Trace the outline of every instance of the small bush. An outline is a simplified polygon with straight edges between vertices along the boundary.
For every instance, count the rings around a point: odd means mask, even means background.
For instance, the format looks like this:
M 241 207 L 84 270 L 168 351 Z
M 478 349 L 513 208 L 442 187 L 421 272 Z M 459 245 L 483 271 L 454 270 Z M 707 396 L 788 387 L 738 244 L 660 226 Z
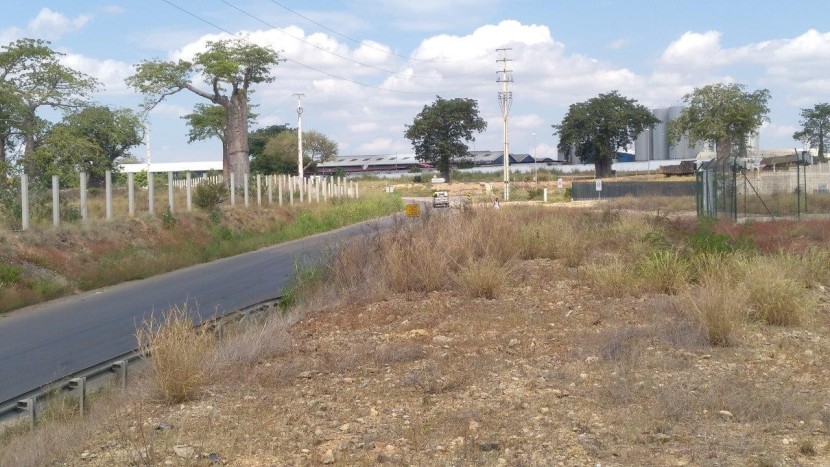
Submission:
M 509 267 L 492 257 L 489 256 L 469 263 L 460 269 L 456 277 L 456 281 L 469 296 L 493 299 L 498 297 L 504 284 L 508 278 L 509 272 Z
M 631 274 L 631 266 L 616 256 L 600 264 L 591 264 L 585 270 L 586 277 L 591 284 L 595 292 L 602 296 L 617 297 L 621 297 L 631 295 L 636 295 L 640 290 L 640 283 L 639 278 L 635 275 Z
M 413 183 L 423 183 L 423 178 L 421 175 L 417 175 L 413 177 L 412 178 Z
M 706 335 L 710 344 L 718 346 L 730 346 L 734 341 L 736 332 L 741 320 L 741 313 L 746 307 L 746 293 L 741 289 L 734 289 L 721 282 L 706 282 L 690 290 L 685 296 L 685 301 L 688 305 L 692 315 Z
M 727 234 L 715 232 L 714 225 L 711 221 L 704 221 L 699 224 L 698 229 L 689 239 L 689 245 L 693 252 L 700 254 L 726 254 L 741 251 L 754 251 L 754 246 L 748 238 L 740 237 L 734 238 Z
M 212 211 L 228 199 L 230 195 L 228 188 L 222 183 L 205 182 L 196 186 L 193 196 L 193 201 L 196 206 L 207 211 Z
M 171 308 L 159 322 L 153 315 L 137 333 L 137 340 L 142 353 L 151 357 L 151 365 L 154 371 L 154 382 L 160 395 L 165 402 L 173 404 L 194 399 L 208 380 L 206 360 L 215 348 L 215 337 L 206 328 L 194 326 L 194 319 L 190 316 L 187 306 Z
M 691 276 L 691 269 L 687 260 L 674 251 L 657 251 L 638 262 L 635 267 L 635 271 L 642 281 L 643 287 L 647 290 L 669 294 L 676 294 L 686 286 Z
M 166 210 L 162 216 L 162 224 L 165 229 L 169 230 L 175 227 L 177 223 L 177 219 L 173 213 L 168 206 Z
M 806 288 L 803 283 L 793 278 L 785 257 L 770 258 L 759 258 L 746 264 L 745 287 L 749 294 L 750 318 L 767 324 L 785 326 L 792 326 L 802 324 L 807 316 L 816 306 L 816 301 Z

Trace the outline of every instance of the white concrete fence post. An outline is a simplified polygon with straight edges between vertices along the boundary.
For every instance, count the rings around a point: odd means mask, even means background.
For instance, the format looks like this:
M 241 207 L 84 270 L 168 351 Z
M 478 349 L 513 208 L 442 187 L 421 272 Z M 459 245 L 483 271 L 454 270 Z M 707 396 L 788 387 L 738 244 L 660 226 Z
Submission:
M 356 181 L 355 183 L 355 198 L 358 199 L 359 199 L 359 185 Z
M 230 194 L 231 206 L 234 207 L 236 203 L 235 182 L 235 176 L 233 172 L 231 172 L 230 175 Z
M 268 204 L 269 206 L 273 204 L 273 177 L 275 177 L 271 174 L 266 176 L 266 182 L 267 194 Z
M 86 172 L 80 172 L 80 205 L 81 217 L 84 222 L 88 221 L 87 191 L 87 176 Z
M 186 171 L 186 181 L 185 185 L 186 191 L 186 207 L 188 212 L 192 212 L 192 175 L 190 171 Z
M 257 204 L 260 208 L 262 205 L 262 200 L 261 179 L 261 174 L 257 174 L 256 177 L 256 182 L 257 188 L 256 186 L 257 198 Z
M 147 173 L 148 193 L 148 207 L 150 215 L 154 215 L 154 186 L 153 175 L 152 171 Z
M 134 173 L 128 173 L 128 215 L 132 218 L 135 214 L 135 199 L 134 182 L 135 178 L 134 177 Z
M 546 203 L 548 202 L 548 190 L 549 189 L 545 188 L 543 190 L 543 202 Z
M 297 178 L 296 176 L 297 185 L 299 192 L 299 200 L 301 204 L 304 200 L 304 194 L 303 190 L 304 180 L 302 179 L 298 176 Z
M 111 221 L 113 217 L 112 206 L 112 173 L 109 169 L 105 173 L 105 210 L 106 220 Z
M 243 177 L 244 202 L 244 205 L 246 208 L 249 207 L 249 174 L 244 174 Z
M 29 205 L 28 182 L 28 176 L 25 174 L 21 174 L 21 220 L 21 230 L 25 231 L 29 229 Z
M 173 171 L 168 172 L 168 209 L 170 213 L 174 213 L 174 192 Z
M 283 191 L 284 185 L 283 180 L 284 178 L 282 174 L 280 174 L 277 179 L 278 185 L 278 202 L 279 206 L 283 206 Z
M 288 184 L 289 204 L 292 205 L 294 204 L 294 189 L 293 185 L 294 181 L 294 177 L 289 175 L 288 178 Z
M 60 222 L 59 179 L 58 175 L 52 175 L 52 220 L 54 226 L 59 226 Z

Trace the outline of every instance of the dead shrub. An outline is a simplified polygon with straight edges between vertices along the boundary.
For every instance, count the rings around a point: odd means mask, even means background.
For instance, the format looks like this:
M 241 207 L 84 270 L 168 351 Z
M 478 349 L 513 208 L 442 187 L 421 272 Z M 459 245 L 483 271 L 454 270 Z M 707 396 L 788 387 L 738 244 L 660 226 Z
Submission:
M 650 333 L 645 329 L 633 327 L 623 327 L 605 331 L 598 336 L 600 347 L 599 351 L 602 358 L 607 361 L 612 362 L 633 362 L 637 360 L 644 346 L 642 342 L 650 337 Z
M 689 308 L 691 314 L 706 335 L 710 344 L 718 346 L 728 346 L 732 344 L 735 338 L 735 334 L 741 321 L 741 313 L 746 307 L 746 293 L 740 288 L 734 289 L 727 284 L 707 281 L 707 282 L 694 287 L 685 294 L 684 302 Z
M 150 362 L 154 371 L 152 380 L 161 398 L 168 403 L 178 403 L 195 398 L 204 385 L 208 382 L 207 359 L 215 349 L 216 343 L 214 335 L 204 327 L 196 327 L 187 306 L 176 306 L 167 311 L 160 321 L 153 315 L 137 333 L 138 344 L 143 354 L 151 357 Z
M 435 364 L 430 363 L 422 368 L 408 372 L 404 377 L 403 383 L 412 387 L 426 395 L 432 395 L 441 394 L 459 387 L 461 383 L 459 379 L 453 377 L 443 370 L 438 368 Z
M 470 296 L 474 298 L 482 297 L 480 298 L 495 299 L 500 295 L 503 285 L 505 284 L 510 272 L 510 266 L 499 261 L 495 257 L 488 256 L 477 260 L 474 260 L 463 266 L 457 274 L 455 280 L 464 291 Z

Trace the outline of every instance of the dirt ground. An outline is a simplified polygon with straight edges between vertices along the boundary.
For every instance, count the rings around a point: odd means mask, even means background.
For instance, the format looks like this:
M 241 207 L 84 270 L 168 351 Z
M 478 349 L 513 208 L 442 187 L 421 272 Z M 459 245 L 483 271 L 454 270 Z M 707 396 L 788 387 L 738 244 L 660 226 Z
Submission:
M 116 414 L 110 424 L 60 464 L 72 466 L 149 465 L 412 465 L 723 466 L 830 465 L 830 398 L 828 291 L 822 290 L 822 312 L 807 326 L 788 328 L 752 324 L 742 329 L 735 347 L 712 347 L 680 310 L 677 298 L 661 295 L 609 299 L 597 296 L 580 278 L 580 272 L 555 260 L 522 261 L 499 299 L 470 299 L 455 292 L 389 295 L 382 301 L 326 309 L 289 326 L 280 338 L 286 344 L 275 358 L 238 368 L 216 382 L 196 401 L 174 406 L 159 404 L 135 405 Z

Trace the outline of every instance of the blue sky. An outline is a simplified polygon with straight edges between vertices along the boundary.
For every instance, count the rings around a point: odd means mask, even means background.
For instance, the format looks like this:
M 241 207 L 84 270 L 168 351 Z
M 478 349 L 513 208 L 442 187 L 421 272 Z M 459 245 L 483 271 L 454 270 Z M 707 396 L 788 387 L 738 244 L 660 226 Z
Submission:
M 549 125 L 559 122 L 570 104 L 616 89 L 652 108 L 678 104 L 685 93 L 711 82 L 741 82 L 750 89 L 767 88 L 772 92 L 770 122 L 761 129 L 761 148 L 786 148 L 796 146 L 790 135 L 799 127 L 799 109 L 830 100 L 830 14 L 825 2 L 816 0 L 783 1 L 561 0 L 347 0 L 342 2 L 283 0 L 88 0 L 68 1 L 18 2 L 0 18 L 0 43 L 23 37 L 48 38 L 56 49 L 66 54 L 64 62 L 99 79 L 106 87 L 93 97 L 102 104 L 137 108 L 142 99 L 122 83 L 136 62 L 150 58 L 190 58 L 208 42 L 228 35 L 217 27 L 284 51 L 283 56 L 334 75 L 374 87 L 360 86 L 287 62 L 274 67 L 275 83 L 259 87 L 253 97 L 260 126 L 278 123 L 296 124 L 294 92 L 305 93 L 303 127 L 323 132 L 339 143 L 341 154 L 411 153 L 403 128 L 434 96 L 476 98 L 490 128 L 475 141 L 475 149 L 500 149 L 502 131 L 497 95 L 495 48 L 511 47 L 515 83 L 511 120 L 511 151 L 553 154 L 557 141 Z M 221 159 L 219 141 L 187 144 L 182 116 L 201 99 L 184 91 L 151 112 L 153 162 Z M 136 148 L 135 154 L 143 157 L 145 148 Z M 172 5 L 201 17 L 203 22 Z M 287 9 L 312 19 L 317 25 Z

